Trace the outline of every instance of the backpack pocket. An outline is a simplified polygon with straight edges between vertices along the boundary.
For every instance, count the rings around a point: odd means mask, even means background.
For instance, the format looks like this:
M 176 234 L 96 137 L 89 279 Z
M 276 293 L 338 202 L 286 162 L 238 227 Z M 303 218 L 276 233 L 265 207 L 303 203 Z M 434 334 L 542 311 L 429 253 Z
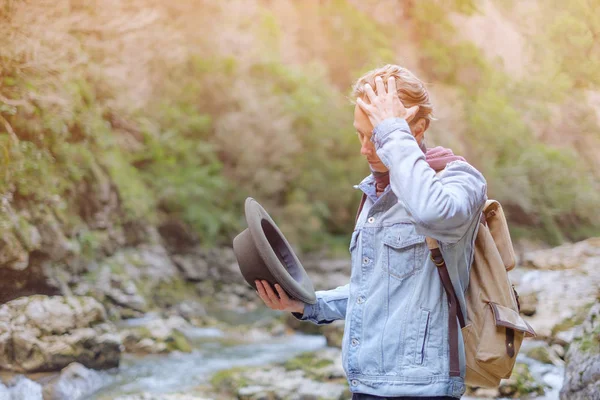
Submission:
M 401 280 L 411 275 L 419 270 L 423 265 L 423 260 L 426 250 L 425 236 L 417 234 L 413 225 L 406 223 L 398 223 L 385 228 L 385 231 L 382 240 L 384 247 L 383 259 L 381 263 L 383 270 L 396 278 Z
M 512 309 L 493 302 L 488 302 L 484 314 L 484 321 L 482 330 L 479 336 L 479 345 L 475 357 L 478 365 L 487 372 L 492 375 L 504 379 L 509 378 L 515 363 L 517 354 L 520 349 L 524 337 L 535 336 L 536 334 L 530 325 L 521 317 L 519 313 Z

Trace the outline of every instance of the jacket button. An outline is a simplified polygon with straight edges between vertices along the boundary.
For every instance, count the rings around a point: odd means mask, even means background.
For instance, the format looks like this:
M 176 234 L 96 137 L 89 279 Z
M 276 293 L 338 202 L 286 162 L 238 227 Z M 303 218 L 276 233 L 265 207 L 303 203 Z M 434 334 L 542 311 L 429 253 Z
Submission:
M 351 382 L 352 385 L 355 386 L 359 383 L 358 382 L 356 379 L 353 379 Z
M 363 264 L 365 264 L 365 265 L 369 263 L 370 259 L 368 257 L 364 257 L 363 260 Z
M 357 302 L 360 304 L 364 302 L 364 298 L 363 296 L 359 296 L 357 299 Z
M 358 345 L 359 341 L 355 338 L 353 338 L 351 342 L 353 346 L 354 346 Z
M 375 218 L 373 217 L 369 217 L 368 220 L 369 223 L 373 223 L 375 220 Z

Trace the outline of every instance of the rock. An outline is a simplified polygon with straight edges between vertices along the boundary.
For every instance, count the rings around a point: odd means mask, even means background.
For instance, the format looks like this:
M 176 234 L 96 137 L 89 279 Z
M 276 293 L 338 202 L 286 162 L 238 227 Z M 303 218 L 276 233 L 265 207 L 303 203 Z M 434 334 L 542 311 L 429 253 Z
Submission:
M 0 235 L 0 268 L 5 268 L 20 271 L 28 267 L 29 260 L 29 252 L 24 248 L 19 240 L 11 231 L 7 231 L 3 229 Z
M 53 208 L 47 205 L 39 205 L 28 210 L 14 211 L 9 204 L 2 204 L 1 216 L 4 221 L 2 232 L 0 236 L 0 302 L 6 302 L 21 296 L 25 296 L 33 294 L 59 294 L 61 289 L 67 287 L 67 282 L 71 280 L 69 268 L 73 265 L 78 265 L 75 261 L 80 251 L 78 242 L 67 238 Z M 51 265 L 56 262 L 61 262 L 60 276 L 56 275 L 57 270 Z
M 119 206 L 119 202 L 117 190 L 107 173 L 94 160 L 90 165 L 93 178 L 83 179 L 78 186 L 79 214 L 92 229 L 107 229 L 111 227 L 113 219 L 116 219 L 116 214 Z
M 207 316 L 207 312 L 204 304 L 198 301 L 194 300 L 186 300 L 186 301 L 179 303 L 175 305 L 174 310 L 176 313 L 190 322 L 194 322 L 202 319 Z
M 97 288 L 103 292 L 106 297 L 119 306 L 141 312 L 147 311 L 147 303 L 143 296 L 139 293 L 135 284 L 130 280 L 125 277 L 114 274 L 110 266 L 104 264 L 101 268 L 97 281 Z
M 60 370 L 75 360 L 88 367 L 100 369 L 116 367 L 120 362 L 121 344 L 114 326 L 106 320 L 105 308 L 96 300 L 90 297 L 72 297 L 35 295 L 16 299 L 0 306 L 0 367 L 18 372 L 53 371 Z
M 3 400 L 43 400 L 42 387 L 41 385 L 21 375 L 12 379 L 5 388 L 0 390 L 0 396 L 5 395 L 8 391 L 8 397 L 0 397 Z M 1 388 L 4 385 L 0 385 Z
M 536 311 L 538 303 L 538 294 L 534 292 L 528 292 L 526 293 L 519 294 L 520 313 L 527 316 L 533 316 Z
M 565 370 L 565 377 L 563 386 L 560 392 L 560 399 L 579 400 L 592 399 L 600 393 L 600 301 L 591 308 L 587 317 L 583 323 L 577 327 L 573 340 L 570 345 L 565 358 L 567 363 Z
M 345 324 L 343 320 L 338 320 L 328 324 L 324 325 L 322 329 L 323 329 L 323 333 L 327 340 L 327 345 L 333 347 L 341 348 L 344 331 Z
M 67 238 L 59 220 L 56 217 L 51 209 L 47 208 L 41 208 L 37 213 L 34 219 L 41 238 L 41 243 L 38 251 L 47 256 L 52 261 L 60 261 L 65 259 L 70 256 L 74 256 L 78 255 L 80 251 L 80 247 L 78 242 Z
M 295 357 L 290 359 L 282 364 L 288 370 L 300 370 L 304 371 L 305 375 L 310 378 L 319 381 L 327 381 L 333 379 L 338 379 L 341 381 L 346 377 L 341 362 L 341 350 L 337 348 L 328 347 L 315 352 L 307 352 L 301 353 Z
M 531 346 L 530 348 L 526 349 L 524 353 L 529 357 L 536 360 L 546 364 L 551 364 L 555 365 L 560 366 L 564 365 L 564 362 L 555 351 L 553 347 L 551 347 L 546 343 L 542 341 L 536 341 L 537 346 Z M 557 346 L 561 348 L 561 346 Z
M 551 347 L 553 350 L 557 355 L 559 357 L 564 360 L 565 355 L 565 351 L 564 347 L 556 343 L 554 344 L 552 344 Z
M 191 352 L 192 348 L 187 338 L 183 332 L 192 327 L 189 323 L 179 316 L 171 316 L 167 319 L 154 319 L 141 326 L 131 328 L 121 331 L 121 339 L 127 352 L 146 354 L 165 353 L 173 351 Z
M 572 269 L 577 268 L 590 258 L 600 258 L 600 237 L 591 238 L 572 244 L 564 244 L 549 250 L 546 249 L 533 251 L 523 255 L 522 266 L 539 269 L 553 270 Z
M 507 396 L 520 398 L 530 394 L 534 394 L 543 395 L 545 390 L 543 385 L 537 382 L 531 374 L 528 365 L 523 363 L 517 362 L 510 378 L 501 380 L 498 392 L 501 396 Z
M 171 218 L 166 220 L 158 227 L 158 231 L 166 244 L 167 247 L 171 253 L 180 254 L 193 249 L 197 244 L 199 240 L 197 235 L 192 228 L 180 220 Z
M 136 281 L 143 280 L 153 284 L 160 282 L 167 282 L 178 276 L 178 270 L 171 260 L 165 248 L 157 244 L 144 244 L 133 248 L 129 248 L 118 252 L 105 263 L 117 265 L 118 272 L 121 272 L 131 280 Z
M 522 268 L 518 267 L 509 272 L 509 277 L 514 284 L 520 296 L 524 296 L 524 312 L 530 314 L 535 310 L 534 314 L 524 317 L 535 330 L 540 338 L 560 336 L 562 340 L 569 341 L 571 336 L 567 331 L 576 325 L 580 324 L 589 309 L 599 295 L 600 281 L 600 269 L 596 267 L 600 262 L 600 257 L 596 255 L 599 250 L 598 246 L 599 240 L 590 239 L 571 245 L 560 246 L 560 251 L 554 252 L 555 249 L 541 251 L 536 257 L 548 252 L 552 253 L 552 257 L 545 261 L 555 266 L 569 264 L 569 269 L 558 269 L 548 268 L 540 269 Z M 577 266 L 571 265 L 569 249 L 573 251 L 577 260 Z M 532 264 L 541 267 L 543 263 L 539 260 Z M 533 302 L 542 306 L 532 306 Z
M 310 368 L 303 369 L 291 368 L 292 364 L 301 366 L 301 362 L 286 362 L 287 366 L 271 365 L 258 368 L 254 367 L 244 368 L 239 367 L 217 372 L 211 377 L 211 382 L 216 390 L 229 394 L 228 398 L 251 399 L 332 399 L 350 398 L 346 377 L 337 377 L 340 373 L 317 374 L 319 381 L 312 379 L 305 374 Z M 317 354 L 310 356 L 306 354 L 298 356 L 304 360 L 311 359 L 310 364 L 322 372 L 333 367 L 332 360 L 327 361 L 335 351 L 339 359 L 339 350 L 335 349 L 322 358 Z
M 180 279 L 177 269 L 170 259 L 165 249 L 159 244 L 146 244 L 133 248 L 128 248 L 120 250 L 97 265 L 92 265 L 85 277 L 85 282 L 90 294 L 104 302 L 111 314 L 120 317 L 131 316 L 148 311 L 154 302 L 155 296 L 159 295 L 157 288 L 162 285 L 166 286 Z M 85 289 L 81 283 L 75 289 L 80 293 Z M 119 309 L 132 309 L 134 313 Z
M 61 371 L 60 375 L 52 380 L 44 386 L 43 391 L 44 400 L 61 400 L 65 399 L 74 400 L 84 399 L 90 394 L 96 391 L 109 382 L 110 379 L 100 374 L 96 371 L 89 369 L 78 363 L 71 363 Z
M 205 280 L 209 277 L 208 264 L 205 260 L 199 257 L 195 257 L 187 255 L 174 255 L 172 258 L 175 264 L 179 269 L 186 280 L 191 281 L 201 281 Z
M 214 400 L 218 397 L 206 397 L 205 395 L 201 395 L 190 393 L 163 393 L 159 394 L 147 393 L 142 393 L 140 394 L 128 395 L 120 396 L 113 399 L 116 400 Z

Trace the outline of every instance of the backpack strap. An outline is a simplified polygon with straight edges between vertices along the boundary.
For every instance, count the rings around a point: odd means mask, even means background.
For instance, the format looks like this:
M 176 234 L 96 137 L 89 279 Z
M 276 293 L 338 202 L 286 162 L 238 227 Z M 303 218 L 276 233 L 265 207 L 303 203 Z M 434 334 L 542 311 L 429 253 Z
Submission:
M 458 349 L 458 335 L 457 316 L 459 320 L 461 328 L 465 326 L 465 321 L 447 269 L 441 252 L 437 240 L 426 236 L 426 241 L 431 253 L 430 257 L 436 266 L 447 296 L 449 308 L 448 329 L 448 334 L 450 358 L 450 376 L 460 376 L 459 358 Z

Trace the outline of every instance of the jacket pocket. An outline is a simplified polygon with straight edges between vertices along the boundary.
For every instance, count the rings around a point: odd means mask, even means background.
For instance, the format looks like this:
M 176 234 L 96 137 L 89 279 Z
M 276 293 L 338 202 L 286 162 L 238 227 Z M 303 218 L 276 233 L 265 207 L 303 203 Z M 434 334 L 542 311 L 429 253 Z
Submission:
M 429 322 L 430 310 L 420 309 L 420 314 L 419 321 L 417 338 L 416 342 L 414 364 L 422 364 L 423 362 L 425 351 L 425 342 L 428 335 L 429 329 Z
M 401 280 L 411 275 L 419 270 L 423 264 L 423 258 L 426 246 L 425 241 L 425 236 L 416 234 L 414 225 L 405 223 L 398 223 L 386 228 L 382 240 L 384 247 L 382 263 L 382 268 L 393 277 Z
M 485 312 L 483 327 L 479 336 L 479 345 L 475 357 L 478 365 L 489 373 L 500 378 L 509 378 L 516 360 L 516 356 L 520 349 L 523 340 L 525 336 L 535 336 L 535 332 L 527 322 L 517 312 L 512 309 L 493 302 L 488 302 Z

